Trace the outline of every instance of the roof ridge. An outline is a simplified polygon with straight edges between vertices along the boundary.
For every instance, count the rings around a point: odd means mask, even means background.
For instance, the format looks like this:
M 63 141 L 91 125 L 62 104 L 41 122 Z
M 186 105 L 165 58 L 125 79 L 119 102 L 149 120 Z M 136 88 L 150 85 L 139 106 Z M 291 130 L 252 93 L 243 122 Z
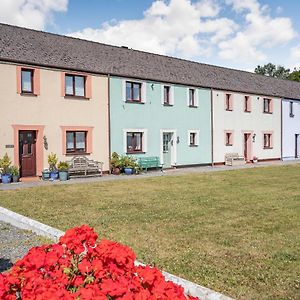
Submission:
M 300 85 L 299 82 L 286 79 L 278 78 L 260 74 L 244 70 L 227 67 L 205 63 L 173 56 L 169 55 L 155 53 L 121 46 L 112 45 L 104 43 L 71 36 L 63 34 L 54 33 L 41 30 L 33 29 L 5 23 L 0 22 L 0 26 L 7 26 L 21 29 L 22 30 L 32 31 L 49 35 L 53 35 L 61 38 L 65 38 L 75 40 L 77 40 L 104 46 L 106 47 L 115 48 L 119 49 L 123 51 L 133 51 L 143 53 L 149 55 L 163 57 L 171 59 L 178 60 L 198 65 L 202 65 L 210 67 L 233 71 L 237 72 L 241 72 L 256 76 L 260 76 L 264 78 L 270 78 L 267 80 L 277 80 L 291 83 Z

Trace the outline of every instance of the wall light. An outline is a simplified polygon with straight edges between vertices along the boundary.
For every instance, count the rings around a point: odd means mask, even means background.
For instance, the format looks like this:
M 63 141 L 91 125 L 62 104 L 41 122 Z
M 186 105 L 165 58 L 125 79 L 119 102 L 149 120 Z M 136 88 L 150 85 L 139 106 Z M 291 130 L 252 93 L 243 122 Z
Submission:
M 254 133 L 252 137 L 252 142 L 254 143 L 256 139 L 256 134 Z

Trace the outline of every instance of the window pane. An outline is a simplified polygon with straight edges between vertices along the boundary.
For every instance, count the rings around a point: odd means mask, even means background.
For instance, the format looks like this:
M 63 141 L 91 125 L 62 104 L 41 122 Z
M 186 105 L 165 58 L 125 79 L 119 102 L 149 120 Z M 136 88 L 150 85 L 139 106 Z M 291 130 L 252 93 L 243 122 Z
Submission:
M 127 133 L 127 151 L 129 152 L 133 151 L 133 142 L 132 133 Z
M 85 81 L 83 76 L 75 76 L 75 95 L 78 96 L 85 96 L 84 89 L 84 81 Z
M 76 132 L 76 150 L 85 150 L 85 132 Z
M 166 86 L 164 88 L 164 103 L 169 103 L 169 88 L 170 87 Z
M 133 100 L 138 101 L 140 100 L 140 87 L 141 85 L 137 83 L 134 83 L 133 86 Z
M 139 151 L 143 150 L 142 149 L 142 134 L 140 133 L 135 133 L 134 136 L 134 142 L 135 146 L 134 150 Z
M 131 88 L 131 84 L 130 82 L 126 82 L 126 100 L 132 100 Z
M 32 72 L 30 71 L 22 70 L 22 75 L 20 76 L 22 76 L 21 80 L 22 88 L 22 92 L 30 92 L 34 91 L 32 89 L 32 81 L 31 76 L 32 78 Z
M 75 146 L 74 148 L 74 136 L 73 132 L 67 132 L 66 135 L 66 146 L 67 150 L 74 150 Z
M 194 91 L 195 90 L 191 89 L 189 91 L 189 105 L 193 106 L 194 104 Z
M 68 95 L 73 95 L 73 76 L 65 76 L 65 94 Z

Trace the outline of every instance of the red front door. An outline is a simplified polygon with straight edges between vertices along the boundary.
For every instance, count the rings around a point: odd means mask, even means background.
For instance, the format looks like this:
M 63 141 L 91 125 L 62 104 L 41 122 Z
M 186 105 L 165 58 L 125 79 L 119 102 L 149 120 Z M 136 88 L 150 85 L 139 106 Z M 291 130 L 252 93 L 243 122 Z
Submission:
M 19 151 L 20 159 L 21 175 L 22 177 L 31 176 L 36 176 L 36 131 L 19 131 Z
M 246 161 L 250 161 L 251 159 L 250 155 L 251 153 L 251 143 L 250 145 L 251 139 L 250 141 L 251 134 L 246 133 L 245 135 L 244 133 L 244 156 Z

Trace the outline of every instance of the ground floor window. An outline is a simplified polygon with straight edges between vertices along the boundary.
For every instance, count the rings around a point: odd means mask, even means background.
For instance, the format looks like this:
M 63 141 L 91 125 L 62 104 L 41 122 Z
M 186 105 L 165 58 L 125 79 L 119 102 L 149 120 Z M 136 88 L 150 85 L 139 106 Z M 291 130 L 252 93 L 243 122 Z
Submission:
M 143 132 L 127 132 L 127 144 L 126 149 L 127 147 L 127 153 L 130 153 L 143 152 Z
M 233 133 L 228 131 L 226 132 L 225 133 L 225 145 L 228 146 L 232 146 L 233 144 Z
M 263 136 L 264 149 L 268 149 L 272 148 L 272 134 L 268 133 L 265 133 Z
M 188 131 L 188 143 L 190 147 L 194 147 L 199 145 L 199 131 L 197 130 L 192 130 Z
M 69 153 L 86 153 L 87 147 L 87 131 L 67 131 L 66 134 L 66 152 Z

